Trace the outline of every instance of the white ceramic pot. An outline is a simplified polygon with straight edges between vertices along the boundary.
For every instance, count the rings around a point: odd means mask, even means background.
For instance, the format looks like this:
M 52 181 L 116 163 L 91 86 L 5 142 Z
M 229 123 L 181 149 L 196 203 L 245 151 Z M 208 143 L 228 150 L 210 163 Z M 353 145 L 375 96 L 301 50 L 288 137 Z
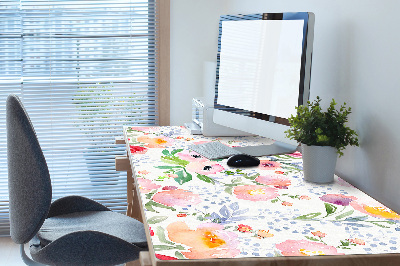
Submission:
M 330 183 L 334 181 L 334 174 L 338 155 L 336 148 L 329 146 L 309 146 L 302 143 L 302 149 L 303 167 L 304 177 L 305 181 L 317 183 Z

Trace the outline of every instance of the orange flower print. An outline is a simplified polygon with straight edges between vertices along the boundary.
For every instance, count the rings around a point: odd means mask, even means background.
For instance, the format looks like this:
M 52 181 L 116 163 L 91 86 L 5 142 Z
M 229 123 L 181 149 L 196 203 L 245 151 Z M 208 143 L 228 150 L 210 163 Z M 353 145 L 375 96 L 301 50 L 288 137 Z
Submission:
M 326 234 L 320 231 L 315 231 L 317 232 L 311 232 L 313 235 L 321 238 L 326 236 Z
M 240 232 L 247 233 L 252 232 L 252 228 L 250 226 L 242 224 L 239 224 L 237 230 Z
M 354 209 L 371 216 L 378 218 L 390 219 L 395 220 L 400 220 L 400 215 L 378 202 L 372 199 L 371 199 L 363 201 L 357 200 L 350 202 L 350 204 Z
M 184 222 L 175 222 L 168 225 L 166 229 L 167 229 L 169 239 L 174 242 L 183 244 L 190 247 L 188 252 L 181 252 L 186 258 L 191 259 L 221 258 L 233 258 L 240 254 L 238 247 L 239 242 L 235 233 L 223 230 L 224 226 L 219 224 L 211 223 L 200 224 L 197 228 L 193 230 Z
M 144 136 L 139 136 L 137 139 L 137 141 L 144 143 L 146 143 L 146 146 L 149 148 L 163 148 L 167 147 L 171 145 L 173 141 L 173 139 L 167 137 L 161 136 L 154 137 Z
M 284 206 L 291 206 L 294 204 L 286 201 L 283 201 L 281 204 Z
M 262 238 L 273 237 L 274 235 L 275 234 L 269 233 L 269 229 L 268 231 L 264 230 L 258 230 L 257 233 L 257 237 L 261 239 Z
M 145 170 L 141 170 L 137 172 L 139 173 L 138 174 L 146 175 L 150 173 L 149 171 Z
M 253 201 L 266 201 L 274 198 L 278 196 L 277 190 L 278 189 L 260 185 L 244 185 L 240 186 L 235 187 L 233 192 L 239 200 L 240 199 L 241 199 Z
M 312 198 L 306 195 L 303 195 L 299 197 L 299 199 L 304 200 L 309 200 Z
M 349 242 L 359 245 L 365 245 L 365 241 L 361 239 L 357 238 L 353 238 L 355 239 L 349 239 Z

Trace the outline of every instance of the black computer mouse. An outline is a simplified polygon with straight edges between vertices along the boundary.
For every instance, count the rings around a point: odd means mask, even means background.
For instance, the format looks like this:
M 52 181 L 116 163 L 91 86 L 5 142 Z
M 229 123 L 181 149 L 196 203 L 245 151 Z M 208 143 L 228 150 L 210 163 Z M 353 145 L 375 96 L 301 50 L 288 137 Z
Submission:
M 260 160 L 258 158 L 245 154 L 236 154 L 238 155 L 234 155 L 228 158 L 227 163 L 228 166 L 237 167 L 244 167 L 257 166 L 260 164 Z

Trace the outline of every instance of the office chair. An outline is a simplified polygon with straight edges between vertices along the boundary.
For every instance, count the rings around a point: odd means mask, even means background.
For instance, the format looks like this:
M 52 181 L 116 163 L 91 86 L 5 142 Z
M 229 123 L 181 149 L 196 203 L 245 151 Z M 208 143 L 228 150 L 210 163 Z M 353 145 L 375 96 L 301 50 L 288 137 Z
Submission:
M 7 117 L 7 146 L 9 193 L 10 229 L 11 239 L 20 246 L 22 258 L 27 265 L 114 265 L 138 259 L 140 251 L 147 250 L 147 245 L 144 227 L 142 223 L 134 219 L 112 211 L 106 207 L 90 199 L 79 196 L 69 196 L 61 198 L 51 203 L 52 195 L 52 188 L 48 168 L 34 129 L 22 103 L 16 95 L 9 95 L 7 101 L 6 109 Z M 25 254 L 24 244 L 30 241 L 30 252 L 34 262 Z

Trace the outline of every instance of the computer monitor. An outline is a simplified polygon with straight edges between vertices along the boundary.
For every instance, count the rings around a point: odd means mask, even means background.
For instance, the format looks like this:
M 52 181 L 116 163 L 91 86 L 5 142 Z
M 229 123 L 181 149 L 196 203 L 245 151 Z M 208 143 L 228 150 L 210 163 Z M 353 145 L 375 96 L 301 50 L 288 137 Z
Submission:
M 309 12 L 271 13 L 245 15 L 231 15 L 221 16 L 219 33 L 214 106 L 214 112 L 213 117 L 214 123 L 262 136 L 275 140 L 274 144 L 270 145 L 234 148 L 244 153 L 256 156 L 290 153 L 296 150 L 298 142 L 286 138 L 284 131 L 289 128 L 288 118 L 296 112 L 295 106 L 306 104 L 309 98 L 314 25 L 314 14 Z

